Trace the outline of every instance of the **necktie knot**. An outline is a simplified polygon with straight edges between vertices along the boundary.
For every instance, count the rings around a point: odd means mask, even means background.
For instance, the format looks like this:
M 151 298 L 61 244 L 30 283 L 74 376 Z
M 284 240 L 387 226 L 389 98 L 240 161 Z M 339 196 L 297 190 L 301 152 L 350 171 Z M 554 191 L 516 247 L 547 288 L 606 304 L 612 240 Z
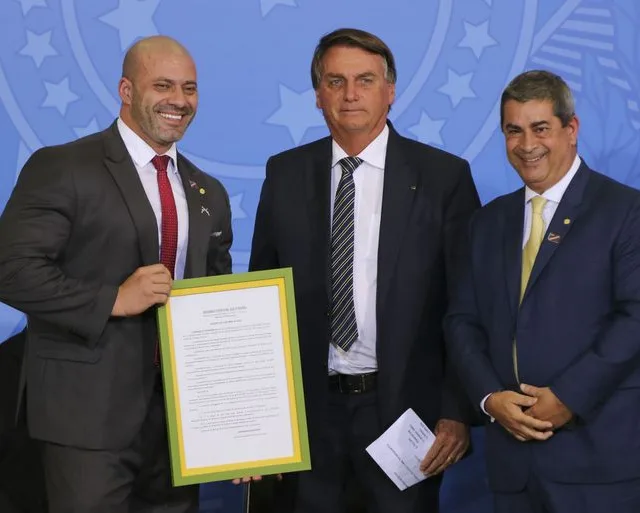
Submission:
M 548 200 L 541 196 L 535 196 L 531 198 L 532 211 L 534 215 L 542 215 L 542 213 L 547 202 L 547 201 Z
M 358 157 L 354 157 L 348 156 L 350 157 L 345 157 L 340 160 L 339 163 L 341 166 L 343 174 L 351 174 L 362 164 L 363 160 Z
M 159 172 L 167 172 L 168 165 L 170 158 L 168 155 L 155 155 L 151 161 L 155 168 Z

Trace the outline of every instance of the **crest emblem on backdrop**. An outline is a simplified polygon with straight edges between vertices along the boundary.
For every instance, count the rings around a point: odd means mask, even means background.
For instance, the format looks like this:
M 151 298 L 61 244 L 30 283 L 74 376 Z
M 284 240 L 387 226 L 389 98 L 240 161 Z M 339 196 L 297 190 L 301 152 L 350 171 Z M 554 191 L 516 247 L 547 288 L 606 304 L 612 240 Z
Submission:
M 105 128 L 117 114 L 119 106 L 116 89 L 124 50 L 139 37 L 161 33 L 176 37 L 192 51 L 199 69 L 200 105 L 198 116 L 180 147 L 183 152 L 205 171 L 221 179 L 229 190 L 234 218 L 234 261 L 237 272 L 246 269 L 255 212 L 267 156 L 327 134 L 321 114 L 316 108 L 308 70 L 312 51 L 320 35 L 341 26 L 356 26 L 379 34 L 396 54 L 399 76 L 396 101 L 389 116 L 401 133 L 469 158 L 483 201 L 519 186 L 505 160 L 498 120 L 499 94 L 508 80 L 522 70 L 535 67 L 549 68 L 567 78 L 576 95 L 582 124 L 580 150 L 590 164 L 624 182 L 640 187 L 638 163 L 640 118 L 638 36 L 640 9 L 634 0 L 522 0 L 443 0 L 428 2 L 370 0 L 309 2 L 298 0 L 262 0 L 192 3 L 151 0 L 102 0 L 88 3 L 75 0 L 11 0 L 4 9 L 3 38 L 7 43 L 0 48 L 0 98 L 7 116 L 0 116 L 4 150 L 0 155 L 0 203 L 5 203 L 18 172 L 30 154 L 40 146 L 61 143 Z M 18 315 L 5 309 L 0 314 L 1 339 L 22 325 Z

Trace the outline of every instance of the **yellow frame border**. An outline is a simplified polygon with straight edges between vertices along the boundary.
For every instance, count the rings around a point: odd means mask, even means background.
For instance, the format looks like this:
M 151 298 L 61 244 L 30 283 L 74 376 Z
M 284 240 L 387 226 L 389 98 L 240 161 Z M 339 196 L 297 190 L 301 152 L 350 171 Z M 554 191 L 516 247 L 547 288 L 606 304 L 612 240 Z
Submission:
M 180 401 L 178 387 L 172 324 L 171 301 L 158 309 L 158 324 L 168 429 L 173 484 L 177 486 L 230 479 L 252 475 L 264 475 L 311 469 L 301 371 L 292 272 L 290 268 L 175 281 L 169 297 L 276 286 L 278 290 L 284 353 L 294 450 L 294 456 L 188 469 L 185 463 L 184 441 L 182 433 Z

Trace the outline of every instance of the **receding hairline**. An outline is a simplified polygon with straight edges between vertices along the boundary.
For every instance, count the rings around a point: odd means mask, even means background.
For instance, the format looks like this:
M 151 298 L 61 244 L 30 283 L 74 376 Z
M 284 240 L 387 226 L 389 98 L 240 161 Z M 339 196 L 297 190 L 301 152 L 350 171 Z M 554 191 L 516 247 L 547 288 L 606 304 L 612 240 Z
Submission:
M 182 54 L 193 60 L 188 50 L 180 43 L 171 37 L 158 35 L 141 39 L 132 45 L 126 53 L 123 61 L 122 72 L 122 76 L 130 79 L 135 76 L 138 67 L 143 56 L 156 53 L 175 54 Z

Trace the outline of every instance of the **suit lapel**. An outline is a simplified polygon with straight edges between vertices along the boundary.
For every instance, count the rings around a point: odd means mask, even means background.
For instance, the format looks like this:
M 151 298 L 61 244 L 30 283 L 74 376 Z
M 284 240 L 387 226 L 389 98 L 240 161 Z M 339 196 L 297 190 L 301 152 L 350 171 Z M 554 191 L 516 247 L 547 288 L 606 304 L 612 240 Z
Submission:
M 115 121 L 110 127 L 102 133 L 105 147 L 105 165 L 118 187 L 128 209 L 137 232 L 142 264 L 149 265 L 159 263 L 159 245 L 156 218 L 145 192 L 135 167 L 128 153 L 117 128 L 117 124 Z
M 511 195 L 507 200 L 507 209 L 504 218 L 503 246 L 505 267 L 504 272 L 511 310 L 514 318 L 519 306 L 519 295 L 521 278 L 522 256 L 522 247 L 524 216 L 524 187 Z
M 571 181 L 562 198 L 553 217 L 539 249 L 523 299 L 525 300 L 529 292 L 536 282 L 542 272 L 570 230 L 580 213 L 582 200 L 589 176 L 589 170 L 586 164 L 582 163 L 578 171 Z
M 188 232 L 188 242 L 184 273 L 184 278 L 204 275 L 205 269 L 199 269 L 198 262 L 196 262 L 196 256 L 204 253 L 199 248 L 204 244 L 208 244 L 211 234 L 207 232 L 209 226 L 207 222 L 209 217 L 202 210 L 202 203 L 200 189 L 202 185 L 197 179 L 197 173 L 193 166 L 178 152 L 178 171 L 181 178 L 185 194 L 188 210 L 189 227 Z
M 330 237 L 330 199 L 331 177 L 331 161 L 332 157 L 331 138 L 326 138 L 319 141 L 318 148 L 305 169 L 306 177 L 306 195 L 310 229 L 308 233 L 313 237 L 320 237 L 314 242 L 315 250 L 320 258 L 321 268 L 325 270 L 325 286 L 328 298 L 331 297 L 329 259 Z
M 416 169 L 411 167 L 406 161 L 402 146 L 402 139 L 390 124 L 383 184 L 383 192 L 378 250 L 378 275 L 377 293 L 378 311 L 383 311 L 385 298 L 394 275 L 394 269 L 416 195 L 419 187 L 424 186 L 418 182 L 418 174 Z

